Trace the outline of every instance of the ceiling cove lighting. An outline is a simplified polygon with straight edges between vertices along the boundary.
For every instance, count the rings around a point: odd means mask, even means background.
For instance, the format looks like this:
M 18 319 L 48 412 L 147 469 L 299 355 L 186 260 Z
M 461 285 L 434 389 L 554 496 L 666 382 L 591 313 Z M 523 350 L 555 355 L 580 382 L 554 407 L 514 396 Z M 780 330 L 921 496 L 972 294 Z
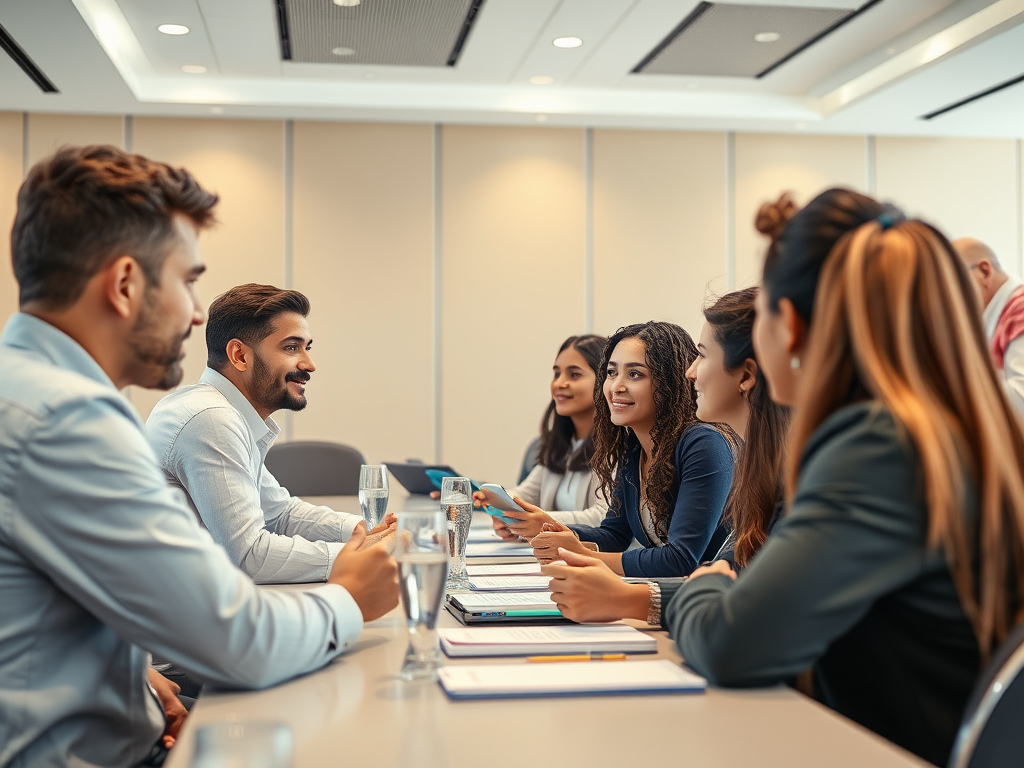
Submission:
M 759 43 L 769 43 L 778 41 L 781 36 L 778 32 L 761 32 L 754 35 L 754 40 Z
M 332 53 L 337 56 L 350 56 L 355 53 L 354 49 L 347 47 L 336 47 L 332 49 Z
M 164 34 L 174 36 L 179 36 L 188 34 L 190 30 L 188 26 L 177 24 L 162 24 L 157 27 L 158 31 Z
M 536 75 L 529 78 L 529 83 L 536 85 L 549 85 L 555 82 L 554 77 L 546 75 Z
M 202 65 L 184 65 L 180 68 L 183 73 L 190 74 L 203 74 L 207 72 L 207 67 Z
M 361 4 L 361 0 L 333 0 L 334 4 L 341 7 L 353 7 L 357 6 Z
M 558 37 L 553 40 L 552 43 L 555 47 L 562 48 L 575 48 L 580 47 L 583 43 L 582 39 L 577 37 Z

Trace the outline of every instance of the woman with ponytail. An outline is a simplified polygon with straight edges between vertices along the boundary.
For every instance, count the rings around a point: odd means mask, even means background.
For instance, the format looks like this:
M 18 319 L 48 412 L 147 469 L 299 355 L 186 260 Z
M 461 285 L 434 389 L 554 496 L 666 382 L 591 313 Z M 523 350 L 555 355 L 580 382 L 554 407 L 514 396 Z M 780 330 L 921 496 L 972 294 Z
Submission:
M 761 211 L 757 226 L 770 237 L 754 332 L 755 347 L 774 401 L 794 407 L 786 471 L 787 513 L 759 554 L 738 576 L 720 566 L 693 576 L 665 607 L 665 621 L 688 664 L 719 686 L 761 686 L 791 680 L 810 667 L 813 694 L 830 707 L 935 764 L 946 764 L 969 693 L 985 659 L 1024 615 L 1024 434 L 1000 384 L 987 350 L 976 297 L 965 268 L 944 236 L 932 227 L 858 193 L 835 188 L 820 195 L 797 213 L 786 197 Z

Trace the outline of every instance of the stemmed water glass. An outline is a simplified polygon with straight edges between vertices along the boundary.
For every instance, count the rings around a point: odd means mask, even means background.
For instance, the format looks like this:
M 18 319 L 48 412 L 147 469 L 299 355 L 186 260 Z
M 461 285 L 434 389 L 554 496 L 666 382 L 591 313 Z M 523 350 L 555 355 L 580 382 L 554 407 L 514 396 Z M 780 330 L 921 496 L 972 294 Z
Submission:
M 449 576 L 447 586 L 448 590 L 469 589 L 469 583 L 466 571 L 466 549 L 473 511 L 471 483 L 469 479 L 462 477 L 443 477 L 440 501 L 441 508 L 447 519 L 450 559 Z
M 358 496 L 363 518 L 369 531 L 377 527 L 384 519 L 388 503 L 388 475 L 386 465 L 361 465 L 360 471 Z
M 448 532 L 448 520 L 441 510 L 426 511 L 403 511 L 398 513 L 395 554 L 399 567 L 401 601 L 407 618 L 409 642 L 400 675 L 405 680 L 432 680 L 437 678 L 437 669 L 442 663 L 436 628 L 436 624 L 444 594 L 449 565 Z

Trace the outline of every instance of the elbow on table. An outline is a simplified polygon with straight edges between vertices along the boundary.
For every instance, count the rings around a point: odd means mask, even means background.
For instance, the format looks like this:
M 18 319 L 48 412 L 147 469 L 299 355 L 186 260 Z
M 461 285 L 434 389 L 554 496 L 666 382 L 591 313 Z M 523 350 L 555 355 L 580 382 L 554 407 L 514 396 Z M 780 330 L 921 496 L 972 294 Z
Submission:
M 750 650 L 736 647 L 730 648 L 725 644 L 717 647 L 702 649 L 699 653 L 683 654 L 687 664 L 704 677 L 714 686 L 725 688 L 747 688 L 772 686 L 783 682 L 792 676 L 777 668 L 757 663 L 751 656 Z

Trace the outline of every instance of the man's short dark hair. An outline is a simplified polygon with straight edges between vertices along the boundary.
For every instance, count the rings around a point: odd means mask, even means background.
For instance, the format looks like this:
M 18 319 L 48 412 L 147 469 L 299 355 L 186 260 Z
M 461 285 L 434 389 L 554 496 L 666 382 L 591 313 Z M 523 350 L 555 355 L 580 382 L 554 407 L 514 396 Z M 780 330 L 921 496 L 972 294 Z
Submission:
M 251 283 L 234 287 L 216 298 L 209 307 L 206 335 L 209 368 L 220 371 L 228 362 L 226 347 L 234 338 L 253 348 L 274 331 L 274 319 L 282 313 L 293 312 L 305 317 L 309 314 L 310 304 L 307 298 L 299 291 L 279 289 L 273 286 Z
M 70 306 L 81 296 L 89 280 L 115 258 L 128 254 L 139 262 L 149 286 L 157 285 L 165 258 L 178 238 L 173 227 L 173 214 L 184 214 L 199 228 L 212 225 L 218 196 L 203 189 L 189 172 L 106 144 L 64 148 L 33 166 L 18 193 L 17 211 L 11 235 L 12 265 L 19 284 L 21 306 L 35 301 L 54 311 Z

